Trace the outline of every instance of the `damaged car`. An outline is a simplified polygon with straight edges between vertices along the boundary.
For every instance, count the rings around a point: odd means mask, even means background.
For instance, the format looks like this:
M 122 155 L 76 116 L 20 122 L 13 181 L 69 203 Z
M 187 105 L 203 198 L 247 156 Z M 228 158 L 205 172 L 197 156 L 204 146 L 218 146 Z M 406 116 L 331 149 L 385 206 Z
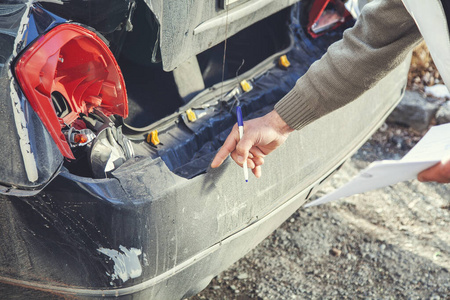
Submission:
M 123 297 L 127 299 L 180 299 L 196 294 L 208 285 L 211 279 L 247 253 L 279 226 L 320 188 L 321 183 L 369 138 L 399 101 L 404 91 L 409 62 L 403 63 L 378 84 L 352 103 L 291 134 L 289 140 L 266 159 L 264 177 L 244 182 L 241 169 L 228 158 L 220 169 L 210 169 L 210 162 L 236 122 L 235 106 L 240 105 L 245 120 L 261 116 L 273 109 L 274 104 L 286 94 L 310 65 L 324 54 L 328 46 L 341 38 L 344 30 L 352 26 L 362 3 L 357 1 L 342 2 L 338 0 L 220 0 L 216 1 L 134 0 L 7 0 L 0 3 L 0 115 L 1 125 L 0 162 L 0 294 L 5 297 L 26 296 L 31 299 Z

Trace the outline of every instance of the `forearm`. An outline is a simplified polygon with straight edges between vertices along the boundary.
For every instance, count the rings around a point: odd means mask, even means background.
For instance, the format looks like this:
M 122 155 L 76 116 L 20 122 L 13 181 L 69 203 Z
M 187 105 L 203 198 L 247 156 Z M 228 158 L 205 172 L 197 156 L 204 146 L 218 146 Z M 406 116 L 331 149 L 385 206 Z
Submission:
M 275 109 L 285 122 L 292 128 L 300 129 L 313 121 L 330 112 L 351 102 L 376 83 L 404 60 L 411 49 L 421 40 L 421 36 L 414 22 L 400 0 L 387 0 L 385 1 L 375 1 L 367 5 L 353 28 L 346 31 L 342 40 L 332 45 L 322 59 L 314 63 L 305 75 L 299 79 L 292 91 L 276 104 Z

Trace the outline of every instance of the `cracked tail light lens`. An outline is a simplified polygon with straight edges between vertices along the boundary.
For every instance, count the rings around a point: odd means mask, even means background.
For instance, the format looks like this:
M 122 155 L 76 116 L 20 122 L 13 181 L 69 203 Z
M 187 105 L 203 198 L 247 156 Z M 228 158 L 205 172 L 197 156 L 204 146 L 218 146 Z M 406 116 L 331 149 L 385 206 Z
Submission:
M 95 107 L 108 116 L 114 114 L 127 118 L 128 108 L 125 84 L 121 71 L 113 55 L 106 44 L 94 33 L 81 26 L 73 24 L 63 24 L 54 28 L 31 44 L 18 59 L 14 68 L 16 77 L 26 98 L 49 132 L 62 154 L 67 158 L 75 159 L 62 129 L 70 125 L 78 118 L 80 113 L 85 114 L 91 113 Z M 54 104 L 55 98 L 62 98 L 68 107 L 63 114 L 57 113 L 58 109 L 61 105 L 61 100 Z
M 338 0 L 315 0 L 312 4 L 309 12 L 307 29 L 310 35 L 314 38 L 316 38 L 328 31 L 336 28 L 343 24 L 347 20 L 351 18 L 351 14 L 347 11 L 345 6 L 344 1 Z

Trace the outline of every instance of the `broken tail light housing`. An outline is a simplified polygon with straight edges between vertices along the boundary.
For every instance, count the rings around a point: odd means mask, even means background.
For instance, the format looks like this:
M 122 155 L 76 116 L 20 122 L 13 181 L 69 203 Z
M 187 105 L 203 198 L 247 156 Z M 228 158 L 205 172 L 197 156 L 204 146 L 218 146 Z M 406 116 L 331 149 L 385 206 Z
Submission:
M 316 38 L 328 31 L 336 28 L 343 24 L 347 20 L 351 18 L 351 14 L 346 10 L 344 3 L 340 0 L 315 0 L 313 3 L 309 12 L 308 19 L 307 29 L 309 34 L 314 38 Z
M 29 46 L 18 59 L 14 68 L 16 77 L 26 98 L 49 132 L 61 152 L 66 158 L 75 159 L 62 128 L 68 128 L 81 114 L 87 115 L 96 108 L 100 110 L 107 116 L 114 114 L 126 118 L 128 114 L 127 94 L 123 77 L 116 60 L 106 44 L 94 32 L 75 24 L 62 24 L 52 29 Z

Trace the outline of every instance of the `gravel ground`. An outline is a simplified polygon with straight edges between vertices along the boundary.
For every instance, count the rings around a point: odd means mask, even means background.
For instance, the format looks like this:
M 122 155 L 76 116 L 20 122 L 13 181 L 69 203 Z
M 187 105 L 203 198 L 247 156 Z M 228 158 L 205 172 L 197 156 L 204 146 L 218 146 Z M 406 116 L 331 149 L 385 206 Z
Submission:
M 258 246 L 230 268 L 215 278 L 207 288 L 190 300 L 207 299 L 399 299 L 450 299 L 450 237 L 448 228 L 450 223 L 450 185 L 426 184 L 414 180 L 352 197 L 318 207 L 301 208 L 278 229 Z M 384 125 L 329 181 L 317 196 L 333 190 L 349 180 L 372 161 L 383 159 L 399 159 L 419 140 L 420 135 L 410 130 L 393 125 Z

